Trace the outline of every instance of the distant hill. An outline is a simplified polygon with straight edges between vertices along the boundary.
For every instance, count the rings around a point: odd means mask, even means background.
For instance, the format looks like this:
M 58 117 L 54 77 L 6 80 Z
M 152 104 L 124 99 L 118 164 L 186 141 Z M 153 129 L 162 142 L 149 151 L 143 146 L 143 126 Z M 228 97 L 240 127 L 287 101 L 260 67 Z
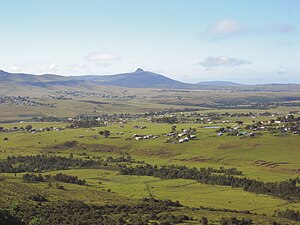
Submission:
M 107 85 L 123 87 L 140 88 L 195 88 L 195 85 L 185 83 L 171 79 L 162 75 L 147 71 L 145 71 L 139 68 L 134 72 L 121 74 L 111 75 L 95 75 L 73 76 L 64 76 L 49 74 L 42 75 L 38 75 L 19 73 L 10 73 L 0 70 L 0 81 L 3 82 L 27 85 L 43 87 L 47 87 L 57 85 L 64 85 L 68 86 L 84 84 L 96 85 Z
M 300 84 L 270 84 L 250 85 L 246 85 L 225 81 L 207 81 L 194 84 L 185 83 L 172 79 L 160 74 L 155 73 L 139 68 L 134 72 L 112 75 L 96 75 L 74 76 L 64 76 L 51 74 L 37 75 L 21 73 L 11 73 L 1 70 L 0 71 L 0 94 L 10 93 L 11 94 L 17 94 L 24 90 L 28 93 L 40 91 L 42 93 L 43 91 L 68 90 L 83 90 L 87 91 L 92 90 L 97 90 L 114 86 L 117 88 L 153 88 L 176 89 L 187 89 L 194 90 L 198 89 L 207 90 L 227 90 L 250 91 L 298 91 L 300 88 Z
M 59 84 L 61 81 L 61 84 L 70 82 L 71 81 L 75 81 L 75 79 L 63 76 L 50 74 L 38 75 L 29 74 L 21 73 L 9 73 L 2 70 L 0 70 L 0 81 L 5 82 L 15 83 L 32 85 L 33 86 L 38 86 L 42 83 L 45 85 L 49 84 L 50 85 L 52 84 L 50 83 Z
M 114 75 L 96 76 L 89 76 L 71 77 L 74 79 L 78 79 L 87 81 L 91 81 L 94 83 L 123 87 L 140 88 L 191 88 L 195 85 L 185 83 L 171 79 L 165 76 L 151 72 L 138 68 L 135 72 L 119 74 Z
M 205 82 L 200 82 L 196 83 L 197 85 L 206 86 L 240 86 L 244 84 L 233 83 L 235 82 L 223 81 L 203 81 Z
M 41 75 L 37 75 L 21 73 L 10 73 L 0 70 L 0 95 L 15 95 L 42 96 L 50 93 L 51 92 L 69 90 L 88 90 L 92 88 L 87 82 L 78 80 L 63 76 L 49 74 Z M 96 84 L 92 86 L 96 88 Z

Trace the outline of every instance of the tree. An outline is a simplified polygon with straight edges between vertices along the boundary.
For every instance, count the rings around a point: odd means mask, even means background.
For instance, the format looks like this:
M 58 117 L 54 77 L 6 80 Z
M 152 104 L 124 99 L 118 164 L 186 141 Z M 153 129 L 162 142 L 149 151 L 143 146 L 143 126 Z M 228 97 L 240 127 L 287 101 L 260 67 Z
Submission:
M 201 224 L 204 225 L 208 225 L 208 221 L 207 217 L 202 217 L 200 220 Z
M 175 125 L 174 125 L 170 128 L 172 128 L 172 132 L 176 132 L 176 130 L 177 126 Z
M 19 218 L 10 212 L 6 210 L 2 209 L 0 209 L 0 225 L 8 225 L 6 224 L 15 225 L 25 225 L 25 223 Z
M 30 220 L 29 225 L 38 225 L 42 224 L 41 219 L 37 217 L 34 217 Z
M 242 121 L 236 121 L 237 124 L 241 126 L 241 124 L 242 126 L 244 122 Z
M 32 128 L 32 125 L 28 124 L 25 128 L 25 130 L 29 132 Z
M 191 139 L 191 134 L 189 132 L 187 135 L 188 140 L 189 139 Z
M 110 135 L 110 131 L 108 130 L 102 130 L 104 131 L 100 131 L 99 134 L 106 138 L 108 138 Z

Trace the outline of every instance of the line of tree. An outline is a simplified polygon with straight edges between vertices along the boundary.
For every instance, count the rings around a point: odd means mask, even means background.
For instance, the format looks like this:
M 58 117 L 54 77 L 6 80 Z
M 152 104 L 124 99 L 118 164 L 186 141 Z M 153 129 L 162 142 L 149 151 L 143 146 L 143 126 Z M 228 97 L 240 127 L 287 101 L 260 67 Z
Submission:
M 164 117 L 151 118 L 151 122 L 154 123 L 164 123 L 173 124 L 178 122 L 178 118 L 175 116 L 162 116 Z
M 120 166 L 119 170 L 120 174 L 127 175 L 150 176 L 158 177 L 162 179 L 175 179 L 179 178 L 186 179 L 196 180 L 202 183 L 212 185 L 216 185 L 229 186 L 235 188 L 241 188 L 246 191 L 255 193 L 260 194 L 265 194 L 289 200 L 300 201 L 300 187 L 296 183 L 300 183 L 298 178 L 294 179 L 290 179 L 286 181 L 280 182 L 264 182 L 253 179 L 225 174 L 217 174 L 206 168 L 196 169 L 198 168 L 190 168 L 183 166 L 166 166 L 158 167 L 147 164 L 133 167 Z
M 223 208 L 219 208 L 207 207 L 201 206 L 198 208 L 196 209 L 204 210 L 212 212 L 217 212 L 215 211 L 222 212 L 229 212 L 233 213 L 248 214 L 252 214 L 252 212 L 248 210 L 241 210 L 231 209 Z
M 103 124 L 99 123 L 99 121 L 94 118 L 83 118 L 85 119 L 74 120 L 70 126 L 68 127 L 71 128 L 85 128 L 96 127 L 103 126 Z
M 42 174 L 35 175 L 37 174 L 30 174 L 28 173 L 23 175 L 23 180 L 26 182 L 48 182 L 57 181 L 67 183 L 82 185 L 85 185 L 87 181 L 79 179 L 78 176 L 74 176 L 68 175 L 61 173 L 59 173 L 55 175 L 47 175 L 43 176 Z
M 284 211 L 279 211 L 281 210 L 275 211 L 275 215 L 279 217 L 285 218 L 291 220 L 297 221 L 300 222 L 300 214 L 299 210 L 295 211 L 296 210 L 287 209 Z
M 196 167 L 191 168 L 184 166 L 170 165 L 166 165 L 159 167 L 156 165 L 146 164 L 135 167 L 131 167 L 121 166 L 119 170 L 121 174 L 126 175 L 140 175 L 153 176 L 158 177 L 164 179 L 175 179 L 180 178 L 187 179 L 198 180 L 202 177 L 211 176 L 217 176 L 217 174 L 232 175 L 242 175 L 242 172 L 237 170 L 236 168 L 227 168 L 221 167 L 218 169 L 210 167 L 197 169 Z
M 36 156 L 9 156 L 4 160 L 0 160 L 0 172 L 7 173 L 35 172 L 49 171 L 58 170 L 66 170 L 72 168 L 95 168 L 99 167 L 99 162 L 95 160 L 85 160 L 78 158 L 64 157 L 56 156 L 38 155 Z
M 252 225 L 253 223 L 251 219 L 247 219 L 241 218 L 243 219 L 237 219 L 236 217 L 233 217 L 229 218 L 222 218 L 220 221 L 220 225 Z
M 173 213 L 174 211 L 178 211 L 182 206 L 177 202 L 173 202 L 169 200 L 144 199 L 134 204 L 110 205 L 92 205 L 79 201 L 69 201 L 47 202 L 43 204 L 31 205 L 20 205 L 19 209 L 23 215 L 23 220 L 27 224 L 29 224 L 33 217 L 38 217 L 41 225 L 76 224 L 103 224 L 107 225 L 120 224 L 145 225 L 150 223 L 153 224 L 176 224 L 185 222 L 193 219 L 183 214 Z
M 107 157 L 105 161 L 105 162 L 110 163 L 121 163 L 125 162 L 130 163 L 136 163 L 141 164 L 146 162 L 142 161 L 136 161 L 132 156 L 128 155 L 124 156 L 126 155 L 122 155 L 122 156 L 114 158 L 110 156 Z
M 69 157 L 53 156 L 46 155 L 26 156 L 9 156 L 5 159 L 0 160 L 0 172 L 7 173 L 35 172 L 51 171 L 60 170 L 65 170 L 73 168 L 99 168 L 113 170 L 118 170 L 119 164 L 126 163 L 132 163 L 143 164 L 145 161 L 137 161 L 129 155 L 124 155 L 114 158 L 110 156 L 106 157 L 107 158 L 95 157 L 91 158 L 91 157 L 85 155 L 85 158 L 74 158 L 74 155 L 71 153 Z
M 253 223 L 251 219 L 247 219 L 241 218 L 243 219 L 237 219 L 236 217 L 232 217 L 230 218 L 221 218 L 220 222 L 218 223 L 221 225 L 252 225 Z M 203 217 L 200 219 L 200 223 L 203 225 L 209 225 L 209 221 L 207 217 Z

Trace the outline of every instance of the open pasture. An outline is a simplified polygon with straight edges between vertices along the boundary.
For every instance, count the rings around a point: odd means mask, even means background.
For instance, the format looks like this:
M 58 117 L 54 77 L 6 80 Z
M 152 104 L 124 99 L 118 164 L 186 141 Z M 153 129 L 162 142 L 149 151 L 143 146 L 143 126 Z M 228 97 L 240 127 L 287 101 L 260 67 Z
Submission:
M 173 165 L 201 168 L 214 167 L 237 168 L 238 171 L 242 171 L 244 177 L 266 182 L 279 182 L 299 176 L 300 162 L 300 142 L 299 135 L 290 133 L 282 135 L 273 134 L 268 131 L 260 131 L 261 135 L 253 137 L 247 136 L 217 135 L 220 128 L 229 126 L 233 128 L 236 124 L 231 117 L 223 117 L 212 123 L 176 123 L 176 129 L 180 134 L 184 130 L 194 129 L 193 135 L 196 137 L 187 142 L 181 143 L 168 135 L 172 130 L 173 124 L 159 123 L 152 123 L 149 117 L 122 123 L 113 122 L 101 127 L 81 128 L 65 128 L 70 124 L 66 122 L 28 122 L 4 123 L 0 125 L 5 129 L 30 125 L 36 130 L 43 129 L 47 127 L 60 128 L 41 132 L 29 132 L 24 130 L 0 133 L 0 159 L 4 160 L 9 156 L 41 155 L 71 157 L 85 159 L 128 156 L 133 157 L 138 163 L 125 163 L 125 165 L 134 166 L 146 163 L 159 166 L 166 165 Z M 239 217 L 252 218 L 258 225 L 262 221 L 266 224 L 271 223 L 275 211 L 289 209 L 300 210 L 300 203 L 263 194 L 258 194 L 226 186 L 202 184 L 194 180 L 182 179 L 162 179 L 148 176 L 120 175 L 117 170 L 97 169 L 84 169 L 72 168 L 67 170 L 51 171 L 43 171 L 42 175 L 62 173 L 84 179 L 87 185 L 83 186 L 62 183 L 65 190 L 49 188 L 47 183 L 25 183 L 22 178 L 25 173 L 9 174 L 2 174 L 4 181 L 1 185 L 2 203 L 9 202 L 27 202 L 28 196 L 39 193 L 51 201 L 64 200 L 62 201 L 79 200 L 89 204 L 134 204 L 143 198 L 152 198 L 166 200 L 178 201 L 184 206 L 189 207 L 186 213 L 196 218 L 206 216 L 216 223 L 222 216 L 235 215 Z M 253 123 L 252 118 L 246 117 L 240 117 L 243 123 L 238 130 L 244 130 L 247 125 Z M 109 129 L 110 135 L 106 138 L 98 132 Z M 244 214 L 240 212 L 225 212 L 224 209 L 229 210 L 248 211 L 252 214 Z M 268 120 L 269 116 L 261 116 L 254 120 Z M 216 112 L 216 110 L 205 110 L 197 113 L 207 113 Z M 241 110 L 237 113 L 247 113 L 249 110 Z M 193 207 L 197 208 L 196 212 L 188 210 Z M 221 209 L 212 212 L 206 209 Z M 285 115 L 286 111 L 282 110 L 280 115 Z M 223 123 L 222 120 L 231 120 L 227 123 Z M 276 217 L 275 221 L 284 221 Z M 134 138 L 147 136 L 151 138 Z M 222 113 L 227 111 L 220 110 L 217 112 Z M 176 115 L 183 116 L 179 111 Z M 255 112 L 264 112 L 262 109 Z M 117 166 L 117 162 L 111 164 Z M 187 112 L 185 116 L 191 114 Z

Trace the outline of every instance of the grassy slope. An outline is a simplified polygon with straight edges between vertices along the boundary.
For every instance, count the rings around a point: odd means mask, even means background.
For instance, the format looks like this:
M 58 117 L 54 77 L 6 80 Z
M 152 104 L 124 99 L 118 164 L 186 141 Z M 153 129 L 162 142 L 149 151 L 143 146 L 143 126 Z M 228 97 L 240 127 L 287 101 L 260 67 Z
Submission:
M 128 152 L 137 159 L 159 165 L 170 163 L 200 167 L 215 166 L 236 167 L 244 172 L 246 176 L 266 181 L 274 181 L 285 180 L 289 177 L 295 177 L 299 175 L 295 170 L 300 168 L 300 154 L 299 150 L 300 140 L 298 136 L 293 135 L 286 137 L 275 137 L 267 133 L 259 138 L 217 137 L 214 129 L 205 129 L 196 124 L 198 140 L 182 144 L 175 144 L 165 143 L 166 137 L 161 137 L 155 140 L 125 141 L 124 137 L 131 137 L 133 133 L 162 135 L 170 130 L 170 125 L 158 124 L 152 124 L 145 122 L 126 124 L 124 129 L 115 124 L 108 128 L 112 133 L 111 137 L 95 139 L 94 136 L 99 137 L 98 130 L 88 129 L 79 129 L 29 134 L 25 132 L 9 133 L 11 134 L 0 133 L 0 142 L 1 148 L 0 157 L 4 158 L 12 154 L 17 155 L 36 154 L 50 152 L 67 156 L 72 152 L 76 155 L 85 152 L 89 155 L 102 156 L 112 155 L 116 156 Z M 76 198 L 91 202 L 89 195 L 94 196 L 93 199 L 99 199 L 93 191 L 110 189 L 114 192 L 118 193 L 125 198 L 136 198 L 146 197 L 151 194 L 158 198 L 178 200 L 185 205 L 196 207 L 201 206 L 245 210 L 272 215 L 274 210 L 287 208 L 300 209 L 300 203 L 293 203 L 263 195 L 257 195 L 228 187 L 212 186 L 205 185 L 186 180 L 168 180 L 162 181 L 158 179 L 149 177 L 121 176 L 112 171 L 92 170 L 70 170 L 63 173 L 77 175 L 88 182 L 92 186 L 86 189 L 87 194 L 80 188 L 74 187 L 73 192 L 64 193 L 63 198 L 74 197 L 78 191 L 83 194 Z M 286 162 L 289 164 L 281 164 L 274 168 L 254 165 L 252 161 L 259 160 L 277 162 Z M 69 149 L 62 147 L 63 142 L 74 139 L 79 142 L 76 147 Z M 35 123 L 33 127 L 52 126 L 59 126 L 64 124 L 51 124 Z M 136 124 L 149 126 L 143 130 L 131 128 Z M 191 124 L 180 124 L 177 129 L 188 128 Z M 118 131 L 123 131 L 125 136 L 116 135 Z M 3 141 L 3 137 L 8 137 L 9 141 Z M 17 182 L 16 177 L 11 180 Z M 78 138 L 81 134 L 84 138 Z M 99 203 L 104 201 L 100 198 Z M 102 184 L 98 185 L 100 180 Z

